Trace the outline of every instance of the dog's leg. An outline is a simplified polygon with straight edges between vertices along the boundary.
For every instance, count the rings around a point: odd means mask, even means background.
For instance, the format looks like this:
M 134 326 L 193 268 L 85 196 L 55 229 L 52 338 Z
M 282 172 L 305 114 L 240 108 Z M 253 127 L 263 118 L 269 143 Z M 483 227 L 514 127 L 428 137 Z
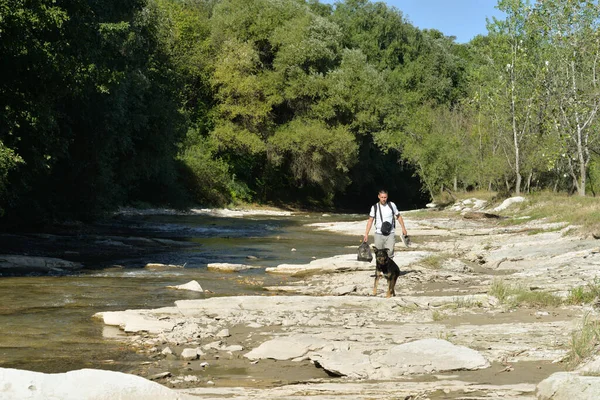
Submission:
M 395 288 L 396 282 L 398 278 L 397 276 L 393 276 L 389 281 L 388 292 L 388 296 L 386 297 L 395 296 Z
M 374 283 L 373 294 L 373 296 L 376 296 L 377 294 L 377 289 L 378 281 L 380 277 L 380 275 L 378 271 L 376 271 Z

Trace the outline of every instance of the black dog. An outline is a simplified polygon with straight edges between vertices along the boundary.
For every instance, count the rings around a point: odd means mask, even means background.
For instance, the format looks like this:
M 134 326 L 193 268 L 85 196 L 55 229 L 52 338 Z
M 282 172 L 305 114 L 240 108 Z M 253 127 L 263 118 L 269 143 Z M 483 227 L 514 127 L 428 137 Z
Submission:
M 380 275 L 383 275 L 386 279 L 388 283 L 387 297 L 395 296 L 395 288 L 396 282 L 400 274 L 399 266 L 388 256 L 388 249 L 378 249 L 373 246 L 373 250 L 375 251 L 376 265 L 376 270 L 373 294 L 375 297 L 377 294 L 377 286 Z

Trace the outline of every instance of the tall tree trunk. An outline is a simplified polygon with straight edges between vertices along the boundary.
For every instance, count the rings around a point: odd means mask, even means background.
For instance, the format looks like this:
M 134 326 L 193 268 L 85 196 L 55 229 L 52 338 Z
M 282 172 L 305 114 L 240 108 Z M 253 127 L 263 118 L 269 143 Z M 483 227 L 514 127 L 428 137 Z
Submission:
M 515 174 L 515 194 L 518 195 L 520 194 L 521 183 L 520 166 L 519 140 L 517 126 L 516 116 L 515 83 L 515 63 L 516 55 L 513 59 L 513 64 L 511 68 L 511 112 L 512 122 L 513 140 L 515 160 L 514 170 Z
M 454 192 L 457 192 L 458 191 L 457 182 L 457 176 L 455 175 L 453 179 L 453 188 Z
M 526 193 L 530 193 L 531 187 L 532 175 L 533 177 L 533 172 L 530 172 L 528 175 L 526 182 Z
M 577 130 L 578 142 L 577 147 L 579 163 L 579 173 L 580 183 L 578 186 L 578 196 L 586 196 L 586 165 L 584 153 L 584 149 L 582 135 L 582 128 L 578 123 Z

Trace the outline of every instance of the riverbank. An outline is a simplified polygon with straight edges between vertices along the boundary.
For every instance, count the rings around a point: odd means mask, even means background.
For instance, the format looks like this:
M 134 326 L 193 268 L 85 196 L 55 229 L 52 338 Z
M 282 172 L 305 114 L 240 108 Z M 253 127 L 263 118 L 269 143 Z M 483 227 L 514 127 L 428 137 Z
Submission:
M 188 345 L 199 348 L 198 363 L 206 362 L 217 370 L 227 360 L 236 360 L 233 365 L 245 365 L 245 387 L 265 386 L 270 373 L 276 378 L 277 388 L 268 390 L 292 396 L 308 390 L 321 399 L 334 394 L 323 386 L 334 384 L 336 397 L 351 396 L 386 396 L 423 398 L 441 392 L 444 398 L 459 397 L 465 393 L 485 397 L 495 394 L 507 398 L 535 398 L 536 385 L 554 372 L 570 369 L 566 362 L 571 350 L 569 342 L 586 315 L 597 314 L 592 306 L 549 303 L 512 305 L 508 300 L 491 294 L 493 286 L 518 287 L 541 298 L 549 295 L 565 300 L 573 289 L 594 281 L 600 261 L 597 241 L 568 235 L 570 227 L 560 223 L 537 220 L 510 226 L 493 219 L 464 218 L 465 213 L 483 211 L 483 205 L 474 201 L 455 206 L 453 215 L 436 216 L 436 212 L 414 218 L 407 212 L 405 220 L 414 245 L 409 248 L 398 247 L 397 260 L 403 274 L 397 286 L 397 298 L 370 297 L 374 266 L 355 261 L 353 255 L 332 257 L 302 265 L 283 265 L 270 269 L 271 273 L 308 277 L 291 285 L 265 289 L 280 296 L 264 298 L 241 297 L 176 302 L 175 308 L 140 312 L 146 322 L 171 320 L 170 333 L 162 332 L 149 341 L 132 339 L 137 346 L 154 348 L 159 343 L 187 343 L 174 350 L 175 355 Z M 228 387 L 239 385 L 240 379 L 229 377 L 221 381 L 207 367 L 198 378 L 201 387 L 211 382 L 210 395 L 199 388 L 186 391 L 207 399 L 232 392 Z M 364 228 L 364 221 L 314 224 L 313 228 L 359 237 Z M 316 366 L 311 377 L 314 387 L 290 385 L 304 381 L 290 370 L 281 380 L 281 362 L 295 363 L 299 371 Z M 129 313 L 99 314 L 106 322 L 128 330 Z M 407 358 L 414 350 L 403 353 L 402 345 L 422 342 L 430 351 L 434 349 L 430 359 L 424 350 L 418 351 L 416 359 Z M 488 363 L 463 365 L 462 355 L 471 351 Z M 388 387 L 387 392 L 360 381 L 401 381 Z M 180 371 L 163 383 L 177 388 L 185 378 L 185 372 Z M 218 338 L 214 334 L 225 329 L 229 330 L 229 336 Z M 195 325 L 192 336 L 179 333 L 189 331 L 189 324 Z M 323 377 L 323 371 L 338 378 Z M 169 368 L 158 361 L 158 369 Z M 256 396 L 270 396 L 259 391 Z M 407 391 L 406 381 L 413 383 Z M 235 346 L 235 353 L 226 349 Z M 340 388 L 341 382 L 350 389 Z
M 487 210 L 474 201 L 458 204 L 454 210 L 405 213 L 405 220 L 413 245 L 407 249 L 398 243 L 396 260 L 402 271 L 394 298 L 386 299 L 381 281 L 378 296 L 372 297 L 374 264 L 357 262 L 353 253 L 318 259 L 306 264 L 283 264 L 266 269 L 268 274 L 291 277 L 287 283 L 264 287 L 263 296 L 232 296 L 176 301 L 174 305 L 156 309 L 103 312 L 95 316 L 108 326 L 107 335 L 126 343 L 130 348 L 151 359 L 134 370 L 135 374 L 152 379 L 190 398 L 310 398 L 314 399 L 407 398 L 419 399 L 486 398 L 522 399 L 546 398 L 543 381 L 552 376 L 554 380 L 566 378 L 553 373 L 579 368 L 588 359 L 574 359 L 573 344 L 585 321 L 598 319 L 593 301 L 577 301 L 572 293 L 583 292 L 597 279 L 600 253 L 596 239 L 573 235 L 572 226 L 541 220 L 509 224 L 504 221 L 511 218 L 510 208 L 499 212 L 505 219 L 473 218 L 473 214 Z M 358 239 L 364 230 L 364 221 L 306 223 L 313 231 L 327 230 Z M 567 375 L 572 383 L 580 376 Z M 244 271 L 237 273 L 240 279 L 246 278 Z

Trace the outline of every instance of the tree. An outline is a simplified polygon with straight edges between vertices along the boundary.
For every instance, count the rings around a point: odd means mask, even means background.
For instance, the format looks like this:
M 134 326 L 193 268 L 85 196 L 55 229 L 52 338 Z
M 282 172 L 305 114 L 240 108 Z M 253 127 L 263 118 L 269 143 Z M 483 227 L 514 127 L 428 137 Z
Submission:
M 506 20 L 501 21 L 494 18 L 493 22 L 488 23 L 488 29 L 490 33 L 490 57 L 497 78 L 492 84 L 499 89 L 493 94 L 496 98 L 498 117 L 502 120 L 506 115 L 509 128 L 504 147 L 508 162 L 515 178 L 514 189 L 517 195 L 521 192 L 524 159 L 527 155 L 523 152 L 532 135 L 532 120 L 541 87 L 540 83 L 542 70 L 536 53 L 539 48 L 538 38 L 531 28 L 529 16 L 531 12 L 531 7 L 528 0 L 500 0 L 497 7 L 507 15 Z
M 0 3 L 0 58 L 7 73 L 0 76 L 0 141 L 24 161 L 7 173 L 7 186 L 10 217 L 39 222 L 56 218 L 90 218 L 133 199 L 167 200 L 164 195 L 172 192 L 175 174 L 173 159 L 181 132 L 179 115 L 173 94 L 178 92 L 170 64 L 158 35 L 159 13 L 154 4 L 141 0 L 87 2 L 83 0 L 48 4 L 44 1 Z
M 587 0 L 578 1 L 560 0 L 538 1 L 535 16 L 537 27 L 542 31 L 547 45 L 546 64 L 549 80 L 547 88 L 554 109 L 550 116 L 554 130 L 565 144 L 568 154 L 566 158 L 569 174 L 579 195 L 585 196 L 587 171 L 592 159 L 592 150 L 598 149 L 600 138 L 596 123 L 600 106 L 600 88 L 597 70 L 600 58 L 600 6 L 597 1 Z

